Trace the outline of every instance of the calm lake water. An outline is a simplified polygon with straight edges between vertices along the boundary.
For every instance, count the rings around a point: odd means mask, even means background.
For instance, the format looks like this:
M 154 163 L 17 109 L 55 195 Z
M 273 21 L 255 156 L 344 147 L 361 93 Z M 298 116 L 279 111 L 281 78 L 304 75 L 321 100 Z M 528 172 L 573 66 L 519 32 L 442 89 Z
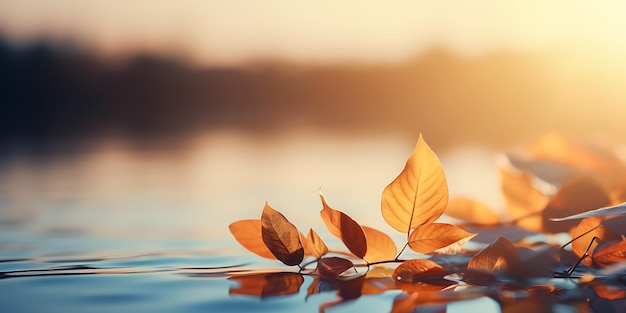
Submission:
M 227 225 L 237 220 L 259 218 L 266 200 L 305 233 L 310 226 L 337 249 L 345 249 L 331 238 L 319 217 L 320 204 L 317 191 L 321 188 L 332 206 L 345 212 L 361 223 L 394 235 L 394 230 L 385 224 L 379 210 L 382 189 L 401 171 L 417 140 L 383 135 L 376 137 L 347 137 L 299 132 L 278 138 L 264 139 L 236 133 L 223 132 L 200 135 L 175 142 L 140 145 L 117 139 L 103 139 L 82 147 L 63 146 L 37 153 L 19 149 L 8 150 L 0 159 L 0 305 L 2 312 L 219 312 L 317 312 L 323 304 L 338 300 L 331 285 L 327 292 L 306 296 L 314 278 L 305 275 L 299 289 L 289 295 L 261 297 L 233 294 L 241 283 L 228 277 L 241 271 L 292 270 L 276 261 L 263 259 L 245 250 L 230 235 Z M 493 151 L 472 147 L 462 147 L 438 153 L 446 170 L 452 195 L 471 195 L 495 207 L 501 206 Z M 388 312 L 400 291 L 391 290 L 366 296 L 329 308 L 328 312 Z M 487 297 L 448 305 L 448 312 L 465 312 L 473 305 L 485 312 L 501 312 L 496 303 Z M 404 237 L 398 233 L 395 237 L 400 244 Z

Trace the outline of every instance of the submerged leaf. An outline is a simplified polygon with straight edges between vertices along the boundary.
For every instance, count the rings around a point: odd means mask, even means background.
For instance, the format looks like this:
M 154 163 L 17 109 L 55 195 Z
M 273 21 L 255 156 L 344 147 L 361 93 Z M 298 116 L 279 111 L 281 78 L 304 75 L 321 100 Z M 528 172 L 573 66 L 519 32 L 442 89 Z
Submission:
M 230 288 L 229 294 L 249 295 L 263 298 L 294 294 L 299 292 L 299 290 L 304 280 L 303 276 L 298 273 L 260 273 L 262 274 L 257 274 L 242 276 L 233 276 L 228 279 L 239 282 L 239 288 Z
M 442 223 L 433 223 L 431 224 L 427 224 L 419 227 L 412 232 L 409 237 L 408 244 L 413 251 L 424 254 L 432 253 L 436 250 L 444 248 L 469 237 L 475 236 L 475 234 L 469 233 L 454 225 Z
M 325 258 L 321 258 L 318 262 L 318 266 L 317 268 L 321 277 L 331 277 L 333 278 L 337 276 L 354 267 L 354 264 L 349 260 L 343 258 L 335 257 L 329 257 Z
M 358 258 L 363 258 L 367 252 L 367 243 L 365 233 L 360 225 L 346 214 L 330 207 L 326 201 L 325 197 L 320 193 L 320 197 L 323 205 L 323 208 L 320 213 L 321 217 L 331 234 L 342 240 L 342 241 L 350 251 Z
M 268 248 L 263 241 L 262 234 L 261 220 L 240 220 L 229 225 L 229 229 L 237 241 L 244 247 L 250 251 L 262 257 L 275 260 L 276 258 Z
M 420 281 L 437 280 L 442 279 L 447 273 L 443 267 L 432 261 L 424 259 L 414 259 L 403 262 L 396 268 L 393 274 L 393 278 L 401 282 L 409 282 L 411 283 Z
M 436 155 L 425 142 L 420 134 L 417 145 L 401 173 L 383 190 L 381 205 L 382 215 L 388 224 L 400 232 L 408 234 L 411 230 L 428 223 L 432 223 L 441 216 L 447 207 L 448 199 L 448 188 L 444 171 Z
M 560 218 L 551 218 L 552 221 L 562 221 L 576 219 L 580 219 L 590 217 L 597 217 L 619 215 L 626 215 L 626 202 L 620 204 L 612 206 L 604 207 L 569 216 Z
M 366 260 L 370 263 L 394 259 L 396 257 L 397 249 L 396 245 L 390 237 L 386 234 L 382 232 L 375 229 L 369 227 L 363 226 L 363 229 L 366 235 L 367 241 L 367 253 L 364 258 Z
M 315 231 L 311 228 L 308 233 L 306 239 L 308 241 L 309 247 L 311 250 L 312 255 L 316 258 L 319 258 L 328 253 L 328 248 L 324 242 Z
M 288 221 L 281 213 L 273 209 L 266 203 L 261 217 L 262 229 L 262 237 L 265 244 L 278 260 L 287 265 L 297 265 L 302 262 L 304 255 L 304 250 L 300 240 L 300 233 L 295 226 Z
M 467 221 L 473 224 L 484 226 L 490 226 L 500 224 L 500 216 L 487 206 L 475 200 L 468 198 L 455 198 L 449 202 L 448 206 L 445 212 L 449 216 Z

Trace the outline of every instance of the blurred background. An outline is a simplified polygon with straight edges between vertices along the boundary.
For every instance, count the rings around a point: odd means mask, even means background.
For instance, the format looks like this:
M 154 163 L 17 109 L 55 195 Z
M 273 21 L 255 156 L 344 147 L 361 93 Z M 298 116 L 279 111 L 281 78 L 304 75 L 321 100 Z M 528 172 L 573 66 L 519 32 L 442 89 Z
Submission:
M 552 130 L 578 137 L 603 136 L 626 143 L 626 3 L 618 1 L 528 1 L 509 3 L 494 1 L 404 1 L 383 5 L 376 1 L 184 1 L 27 1 L 1 0 L 0 5 L 0 227 L 17 231 L 4 243 L 24 240 L 26 233 L 40 238 L 52 234 L 76 234 L 96 237 L 229 239 L 227 224 L 239 219 L 258 218 L 266 200 L 306 232 L 310 226 L 320 230 L 318 188 L 322 188 L 330 204 L 364 224 L 392 233 L 381 218 L 379 205 L 382 189 L 400 172 L 420 133 L 442 160 L 448 176 L 451 195 L 468 195 L 499 209 L 501 205 L 495 160 L 497 152 L 513 148 Z

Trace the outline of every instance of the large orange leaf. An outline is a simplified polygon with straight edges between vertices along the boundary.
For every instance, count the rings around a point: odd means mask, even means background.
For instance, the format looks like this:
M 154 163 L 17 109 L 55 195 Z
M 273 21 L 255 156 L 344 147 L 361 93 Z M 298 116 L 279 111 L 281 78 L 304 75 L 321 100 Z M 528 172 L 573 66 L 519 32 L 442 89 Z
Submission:
M 605 267 L 615 263 L 626 261 L 626 240 L 610 240 L 602 243 L 598 245 L 593 254 L 593 262 L 596 267 Z
M 586 251 L 590 256 L 599 242 L 597 240 L 592 241 L 594 237 L 600 240 L 604 240 L 608 237 L 612 237 L 602 224 L 602 218 L 598 217 L 589 217 L 580 221 L 580 223 L 569 232 L 573 240 L 572 243 L 572 251 L 580 258 L 582 258 Z M 588 266 L 592 266 L 592 262 L 591 258 L 584 258 L 581 263 Z
M 331 234 L 339 238 L 354 255 L 359 258 L 363 258 L 367 252 L 367 243 L 365 233 L 360 225 L 346 214 L 330 207 L 326 201 L 325 197 L 320 192 L 320 196 L 323 206 L 323 208 L 320 213 L 321 217 Z
M 262 235 L 262 228 L 260 220 L 240 220 L 229 225 L 229 229 L 237 241 L 244 247 L 250 251 L 262 257 L 275 260 L 276 258 L 263 242 Z
M 502 168 L 500 168 L 500 172 L 502 191 L 505 202 L 506 209 L 519 227 L 523 228 L 530 231 L 541 231 L 543 225 L 541 212 L 549 201 L 549 197 L 536 188 L 533 182 L 533 177 L 530 173 L 524 172 L 519 173 Z
M 484 226 L 490 226 L 500 224 L 500 216 L 490 208 L 478 201 L 468 198 L 455 198 L 449 202 L 448 206 L 445 212 L 449 216 L 467 221 L 473 224 Z
M 433 223 L 421 226 L 415 229 L 410 235 L 408 241 L 409 246 L 413 251 L 424 254 L 432 253 L 436 250 L 441 249 L 454 244 L 464 239 L 473 237 L 476 234 L 469 233 L 454 225 L 442 223 Z
M 354 267 L 354 264 L 349 260 L 343 258 L 335 257 L 330 257 L 326 258 L 322 258 L 318 261 L 318 265 L 317 269 L 321 277 L 333 278 Z
M 473 271 L 494 272 L 500 271 L 503 272 L 510 268 L 519 268 L 520 258 L 517 251 L 511 242 L 504 237 L 499 237 L 498 239 L 472 257 L 467 267 L 468 269 Z
M 311 228 L 308 233 L 306 239 L 307 242 L 312 254 L 315 258 L 319 258 L 328 253 L 328 248 L 324 242 L 315 231 Z
M 395 229 L 408 235 L 411 230 L 428 223 L 432 223 L 441 216 L 447 207 L 448 199 L 448 188 L 444 171 L 436 155 L 425 142 L 420 134 L 417 145 L 401 173 L 383 190 L 381 205 L 382 214 L 386 222 Z
M 413 282 L 433 280 L 443 279 L 443 277 L 448 274 L 443 267 L 432 261 L 423 259 L 413 259 L 404 262 L 396 268 L 393 274 L 393 278 L 401 282 Z
M 265 244 L 278 260 L 287 265 L 297 265 L 301 263 L 304 257 L 304 250 L 300 240 L 300 233 L 295 226 L 288 221 L 281 213 L 273 209 L 266 203 L 261 217 L 262 233 L 262 239 Z
M 375 229 L 369 227 L 363 226 L 363 229 L 366 235 L 367 241 L 367 252 L 363 259 L 367 260 L 370 263 L 389 260 L 393 260 L 396 256 L 397 248 L 395 244 L 391 238 L 386 234 L 382 232 Z

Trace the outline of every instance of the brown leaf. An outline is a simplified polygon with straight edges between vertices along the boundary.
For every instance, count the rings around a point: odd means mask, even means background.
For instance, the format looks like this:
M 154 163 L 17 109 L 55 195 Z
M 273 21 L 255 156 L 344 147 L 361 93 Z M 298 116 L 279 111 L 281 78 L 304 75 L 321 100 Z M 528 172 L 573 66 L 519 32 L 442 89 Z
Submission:
M 262 228 L 260 220 L 240 220 L 229 225 L 229 229 L 237 241 L 244 247 L 250 251 L 262 257 L 275 260 L 276 258 L 263 242 L 262 235 Z
M 592 242 L 593 238 L 595 237 L 600 240 L 604 240 L 606 238 L 611 236 L 602 224 L 602 218 L 598 217 L 589 217 L 581 220 L 579 224 L 570 231 L 570 234 L 573 240 L 572 243 L 572 250 L 580 259 L 591 244 L 591 246 L 588 251 L 589 256 L 593 252 L 599 241 Z M 588 266 L 592 266 L 592 262 L 591 258 L 584 258 L 581 263 Z
M 397 249 L 395 244 L 391 238 L 386 234 L 382 232 L 375 229 L 369 227 L 363 226 L 363 230 L 365 233 L 367 240 L 367 253 L 364 258 L 367 262 L 372 263 L 381 261 L 392 260 L 396 257 Z
M 395 180 L 390 183 L 383 191 L 381 205 L 382 214 L 386 222 L 395 229 L 408 235 L 411 230 L 428 223 L 432 223 L 441 216 L 447 207 L 448 199 L 448 188 L 444 171 L 436 155 L 425 142 L 420 134 L 417 145 L 402 171 Z
M 497 240 L 476 254 L 469 262 L 467 268 L 472 271 L 495 272 L 503 272 L 510 268 L 519 268 L 520 258 L 513 244 L 504 237 L 499 237 Z
M 500 167 L 501 184 L 503 195 L 505 202 L 506 209 L 519 227 L 532 231 L 542 231 L 542 218 L 540 214 L 550 199 L 533 185 L 533 176 L 529 173 L 525 172 L 517 173 Z
M 367 245 L 366 236 L 361 226 L 346 214 L 340 211 L 331 208 L 326 201 L 325 197 L 320 192 L 320 196 L 323 206 L 323 208 L 320 213 L 321 217 L 331 234 L 339 238 L 354 255 L 359 258 L 363 258 L 367 252 Z
M 607 206 L 611 204 L 611 200 L 608 194 L 605 190 L 596 180 L 589 177 L 584 177 L 571 180 L 562 185 L 550 201 L 542 212 L 543 220 L 543 229 L 552 233 L 566 232 L 576 225 L 577 221 L 567 221 L 556 222 L 550 220 L 553 218 L 576 214 Z
M 257 274 L 242 276 L 233 276 L 228 279 L 239 282 L 239 288 L 230 288 L 229 294 L 249 295 L 264 298 L 298 293 L 304 279 L 302 275 L 297 273 L 260 273 L 262 274 Z
M 308 233 L 306 238 L 306 242 L 307 241 L 312 254 L 315 258 L 319 258 L 328 253 L 328 248 L 324 242 L 315 231 L 311 228 Z
M 613 264 L 621 262 L 626 261 L 626 240 L 613 240 L 609 241 L 605 241 L 599 244 L 596 248 L 593 253 L 593 264 L 597 267 L 603 268 Z
M 278 260 L 287 265 L 297 265 L 301 263 L 304 257 L 304 250 L 300 240 L 300 233 L 295 226 L 288 221 L 281 213 L 273 209 L 266 203 L 261 217 L 262 233 L 262 239 L 265 244 Z
M 424 254 L 432 253 L 436 250 L 444 248 L 469 237 L 475 236 L 476 235 L 467 232 L 457 226 L 443 223 L 434 223 L 421 226 L 415 229 L 410 235 L 408 241 L 409 246 L 413 251 Z
M 487 206 L 475 200 L 468 198 L 455 198 L 449 202 L 448 206 L 445 212 L 449 216 L 467 221 L 473 224 L 483 226 L 489 226 L 498 225 L 500 222 L 500 216 Z
M 405 261 L 396 268 L 393 274 L 393 278 L 400 282 L 409 282 L 411 283 L 420 281 L 437 280 L 442 279 L 447 273 L 443 267 L 432 261 L 423 259 L 414 259 Z
M 321 277 L 326 277 L 333 278 L 337 276 L 354 267 L 354 264 L 349 260 L 343 258 L 335 257 L 328 257 L 319 259 L 317 268 L 319 273 Z
M 626 290 L 622 288 L 609 285 L 600 284 L 598 285 L 594 285 L 593 287 L 594 291 L 598 297 L 609 300 L 615 300 L 622 299 L 626 298 Z

